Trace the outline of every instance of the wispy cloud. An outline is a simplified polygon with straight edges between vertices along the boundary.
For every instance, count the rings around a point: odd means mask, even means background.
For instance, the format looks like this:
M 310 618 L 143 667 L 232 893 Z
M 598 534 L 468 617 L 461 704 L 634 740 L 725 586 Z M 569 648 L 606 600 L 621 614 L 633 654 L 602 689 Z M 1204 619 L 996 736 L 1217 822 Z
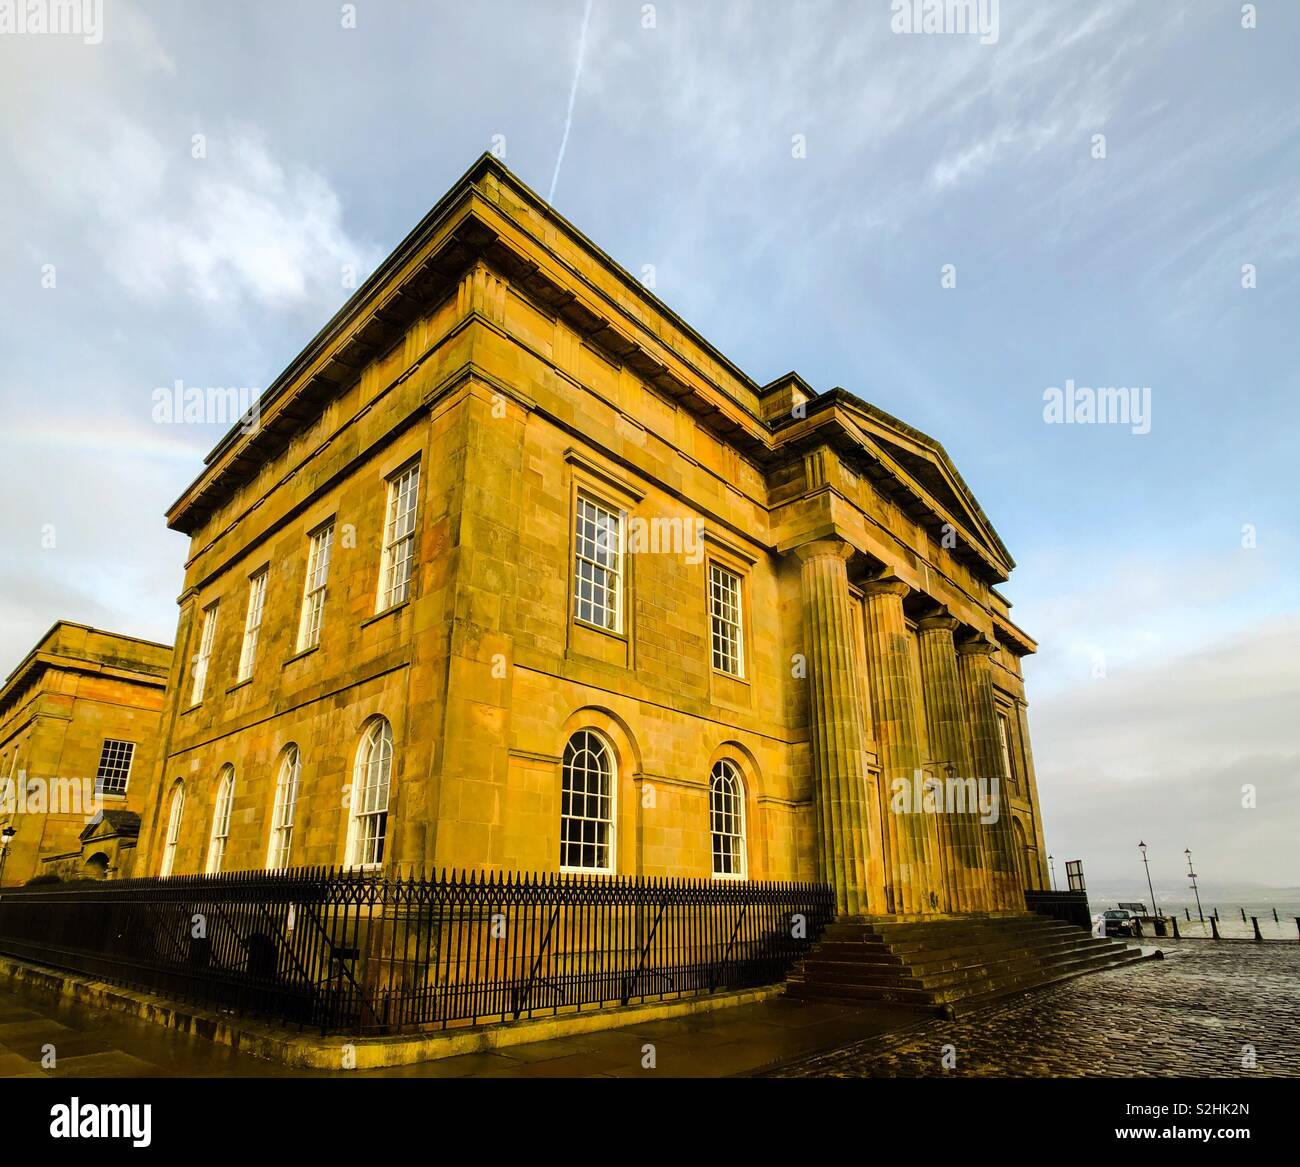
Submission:
M 88 110 L 79 122 L 49 126 L 19 144 L 16 153 L 30 180 L 63 212 L 79 216 L 86 243 L 98 253 L 106 271 L 127 293 L 154 301 L 180 293 L 208 303 L 248 300 L 264 306 L 312 300 L 324 305 L 339 298 L 347 265 L 363 274 L 378 258 L 376 247 L 353 238 L 343 226 L 341 202 L 325 177 L 303 165 L 285 165 L 273 156 L 263 135 L 251 127 L 166 145 L 148 128 L 118 112 Z

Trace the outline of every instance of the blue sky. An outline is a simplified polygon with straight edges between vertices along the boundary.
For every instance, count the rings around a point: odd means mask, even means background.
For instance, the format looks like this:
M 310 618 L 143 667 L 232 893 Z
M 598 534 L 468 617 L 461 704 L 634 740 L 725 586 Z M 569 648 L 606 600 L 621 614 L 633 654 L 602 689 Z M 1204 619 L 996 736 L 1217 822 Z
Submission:
M 1097 877 L 1140 877 L 1139 834 L 1173 865 L 1190 844 L 1205 877 L 1300 884 L 1291 850 L 1300 820 L 1300 620 L 1296 614 L 1300 334 L 1300 6 L 1268 0 L 1246 30 L 1240 4 L 1000 0 L 996 43 L 965 35 L 894 35 L 889 2 L 653 4 L 594 0 L 575 87 L 585 3 L 356 3 L 353 29 L 336 3 L 214 6 L 105 0 L 102 45 L 68 37 L 0 36 L 0 444 L 5 502 L 0 519 L 0 658 L 11 667 L 55 618 L 65 617 L 168 640 L 186 541 L 163 526 L 162 512 L 194 476 L 218 432 L 151 422 L 152 391 L 173 384 L 265 387 L 344 299 L 343 265 L 370 270 L 481 151 L 504 139 L 505 161 L 595 241 L 634 273 L 653 264 L 656 293 L 760 382 L 794 368 L 818 389 L 841 385 L 938 438 L 951 454 L 1020 565 L 1005 590 L 1043 651 L 1027 664 L 1036 757 L 1051 849 L 1060 858 L 1083 857 Z M 1151 387 L 1151 430 L 1044 423 L 1043 391 L 1066 383 Z M 1242 785 L 1256 786 L 1256 809 L 1241 808 Z M 1255 264 L 1256 288 L 1242 288 L 1242 264 Z M 563 166 L 555 171 L 574 92 Z

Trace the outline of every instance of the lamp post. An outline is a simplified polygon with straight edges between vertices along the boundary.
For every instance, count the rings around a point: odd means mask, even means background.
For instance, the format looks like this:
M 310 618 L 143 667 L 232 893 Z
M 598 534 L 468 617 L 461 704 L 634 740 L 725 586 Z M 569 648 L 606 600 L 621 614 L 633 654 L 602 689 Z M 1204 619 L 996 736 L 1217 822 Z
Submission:
M 1197 882 L 1197 876 L 1193 869 L 1191 854 L 1190 849 L 1186 849 L 1185 852 L 1187 859 L 1192 889 L 1195 895 L 1198 908 L 1198 917 L 1203 923 L 1204 917 L 1199 898 L 1199 894 Z
M 1140 841 L 1138 845 L 1141 851 L 1145 868 L 1152 905 L 1152 914 L 1155 918 L 1159 915 L 1154 896 L 1154 892 L 1149 871 L 1149 862 L 1147 856 L 1147 846 L 1144 841 Z
M 10 824 L 6 824 L 4 828 L 0 830 L 0 883 L 2 885 L 4 869 L 7 859 L 10 842 L 16 834 L 16 830 Z
M 1051 889 L 1055 892 L 1054 857 L 1049 853 L 1048 860 L 1049 858 L 1049 866 L 1051 881 Z

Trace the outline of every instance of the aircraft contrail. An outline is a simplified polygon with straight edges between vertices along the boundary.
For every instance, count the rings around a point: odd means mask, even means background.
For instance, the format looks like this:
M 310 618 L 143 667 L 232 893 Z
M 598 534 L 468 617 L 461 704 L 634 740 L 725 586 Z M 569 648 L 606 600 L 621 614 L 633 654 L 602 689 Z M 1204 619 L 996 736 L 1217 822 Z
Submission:
M 572 123 L 577 90 L 583 63 L 587 33 L 592 6 L 592 0 L 586 1 L 579 42 L 577 60 L 571 88 L 563 134 L 547 202 L 553 203 L 559 175 Z

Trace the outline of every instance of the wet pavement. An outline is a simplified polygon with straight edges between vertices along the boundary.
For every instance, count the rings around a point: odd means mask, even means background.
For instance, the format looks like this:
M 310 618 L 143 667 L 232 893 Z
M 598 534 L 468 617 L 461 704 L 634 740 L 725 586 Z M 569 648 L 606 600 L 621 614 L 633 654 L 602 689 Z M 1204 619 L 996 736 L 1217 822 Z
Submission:
M 112 1012 L 45 1003 L 27 995 L 0 990 L 0 1077 L 329 1077 L 625 1077 L 629 1076 L 714 1077 L 755 1073 L 797 1057 L 918 1023 L 918 1015 L 907 1012 L 861 1010 L 846 1006 L 778 999 L 599 1032 L 528 1043 L 503 1049 L 377 1070 L 335 1072 L 296 1070 Z
M 1300 943 L 1293 945 L 1161 941 L 1167 957 L 1081 977 L 950 1022 L 920 1014 L 773 998 L 765 1002 L 383 1070 L 299 1071 L 115 1013 L 50 1003 L 11 991 L 0 992 L 0 1077 L 523 1077 L 713 1077 L 744 1075 L 815 1077 L 943 1076 L 1026 1077 L 1300 1076 Z
M 1158 941 L 1165 957 L 1071 980 L 953 1022 L 933 1019 L 911 1032 L 856 1043 L 779 1068 L 772 1076 L 793 1077 L 1300 1077 L 1300 945 L 1191 942 Z

